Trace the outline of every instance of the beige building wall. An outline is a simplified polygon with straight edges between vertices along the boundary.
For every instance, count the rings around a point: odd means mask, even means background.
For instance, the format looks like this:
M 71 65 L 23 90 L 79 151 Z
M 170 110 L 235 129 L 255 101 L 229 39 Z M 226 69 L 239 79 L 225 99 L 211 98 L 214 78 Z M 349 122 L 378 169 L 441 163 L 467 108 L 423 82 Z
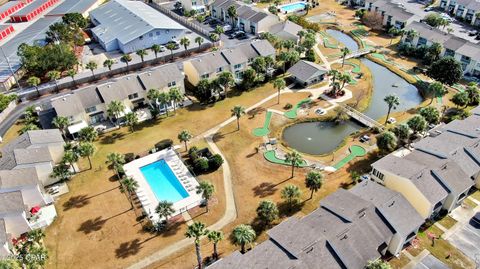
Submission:
M 192 85 L 196 86 L 200 80 L 200 77 L 196 69 L 192 64 L 190 61 L 185 61 L 183 64 L 184 72 L 187 79 Z

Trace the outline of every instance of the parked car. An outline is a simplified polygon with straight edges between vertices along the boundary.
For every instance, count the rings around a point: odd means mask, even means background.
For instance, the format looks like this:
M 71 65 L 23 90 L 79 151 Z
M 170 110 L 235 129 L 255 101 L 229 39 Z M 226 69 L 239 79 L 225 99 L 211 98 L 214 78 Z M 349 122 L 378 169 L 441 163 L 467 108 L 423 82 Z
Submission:
M 232 30 L 232 26 L 230 24 L 227 24 L 223 25 L 223 28 L 224 32 L 227 31 Z
M 176 40 L 172 40 L 168 42 L 165 44 L 165 48 L 168 44 L 173 44 L 175 45 L 174 50 L 176 50 L 180 48 L 180 45 L 178 41 Z
M 243 31 L 236 31 L 234 32 L 228 36 L 230 37 L 228 38 L 232 39 L 236 38 L 239 34 L 244 33 Z
M 177 2 L 174 4 L 174 8 L 178 10 L 178 9 L 182 9 L 182 5 L 181 2 Z
M 425 12 L 429 12 L 434 10 L 434 7 L 431 6 L 424 9 Z
M 480 33 L 476 30 L 471 30 L 473 31 L 469 31 L 468 34 L 470 36 L 475 36 L 479 34 Z
M 247 34 L 245 32 L 241 32 L 237 34 L 236 37 L 238 40 L 243 40 L 248 38 Z
M 441 12 L 440 17 L 450 22 L 452 22 L 455 20 L 447 14 L 446 13 L 442 13 Z
M 360 180 L 362 181 L 366 181 L 370 180 L 370 175 L 368 174 L 362 174 L 364 175 L 360 176 Z
M 212 19 L 209 21 L 209 25 L 213 27 L 214 27 L 220 24 L 220 23 L 221 22 L 216 19 Z
M 396 119 L 392 117 L 391 117 L 386 121 L 391 124 L 392 124 L 396 123 Z
M 370 136 L 368 135 L 364 135 L 360 137 L 359 141 L 363 143 L 366 142 L 370 141 Z

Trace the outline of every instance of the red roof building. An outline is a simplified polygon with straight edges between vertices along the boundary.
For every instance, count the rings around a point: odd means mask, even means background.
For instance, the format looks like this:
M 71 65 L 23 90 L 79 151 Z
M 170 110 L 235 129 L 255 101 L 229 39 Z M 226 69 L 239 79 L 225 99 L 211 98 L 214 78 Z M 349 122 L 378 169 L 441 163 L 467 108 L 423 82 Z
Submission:
M 10 17 L 12 22 L 24 22 L 29 21 L 31 20 L 45 11 L 45 10 L 59 2 L 59 0 L 37 0 L 22 9 L 18 12 L 14 14 Z
M 14 31 L 14 29 L 12 25 L 0 25 L 0 41 L 7 37 L 9 35 Z

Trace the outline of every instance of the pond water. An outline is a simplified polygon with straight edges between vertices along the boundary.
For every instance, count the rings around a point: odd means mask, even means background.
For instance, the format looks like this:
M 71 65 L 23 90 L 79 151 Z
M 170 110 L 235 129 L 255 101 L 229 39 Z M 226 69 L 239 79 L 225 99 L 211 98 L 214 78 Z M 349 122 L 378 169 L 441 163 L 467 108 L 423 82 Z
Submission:
M 363 127 L 354 121 L 349 121 L 343 124 L 337 125 L 332 122 L 309 122 L 294 124 L 284 129 L 283 136 L 284 141 L 291 147 L 301 152 L 316 155 L 325 154 L 334 150 L 343 141 L 345 137 Z M 377 119 L 387 114 L 387 106 L 383 100 L 387 94 L 395 94 L 400 97 L 400 104 L 395 111 L 403 111 L 416 106 L 422 102 L 422 98 L 418 92 L 416 87 L 410 84 L 399 76 L 380 65 L 367 59 L 361 59 L 362 63 L 370 69 L 373 79 L 373 92 L 370 105 L 363 113 L 374 119 Z M 357 50 L 359 45 L 349 36 L 339 31 L 333 30 L 327 30 L 327 33 L 342 43 L 352 51 Z

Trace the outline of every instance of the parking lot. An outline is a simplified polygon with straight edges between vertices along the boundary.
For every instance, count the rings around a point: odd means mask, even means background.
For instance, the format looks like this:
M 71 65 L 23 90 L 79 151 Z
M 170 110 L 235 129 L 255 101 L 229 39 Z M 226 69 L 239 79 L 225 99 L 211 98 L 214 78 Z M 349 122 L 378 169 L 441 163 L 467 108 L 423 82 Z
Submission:
M 453 232 L 447 239 L 448 241 L 467 256 L 471 258 L 478 265 L 480 265 L 480 224 L 472 220 L 474 213 L 472 210 L 462 210 L 457 208 L 455 214 L 453 211 L 454 218 L 459 220 L 460 227 Z

